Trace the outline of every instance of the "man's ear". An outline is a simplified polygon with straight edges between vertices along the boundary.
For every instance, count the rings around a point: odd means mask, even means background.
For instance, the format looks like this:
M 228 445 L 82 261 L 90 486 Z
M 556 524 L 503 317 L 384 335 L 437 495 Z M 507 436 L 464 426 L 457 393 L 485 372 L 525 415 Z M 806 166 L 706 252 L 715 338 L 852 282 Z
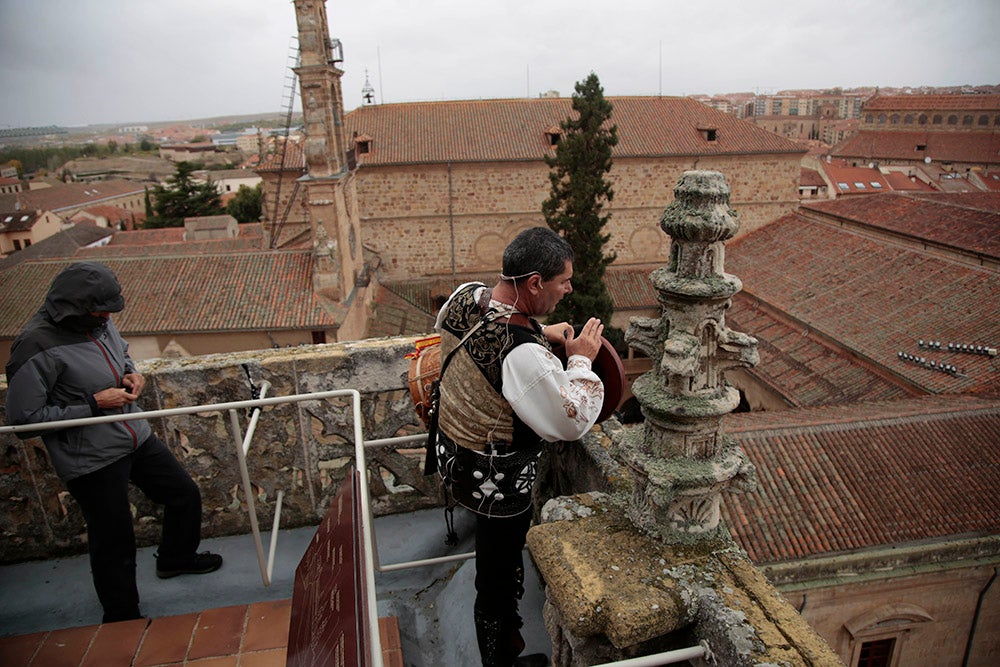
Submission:
M 527 284 L 529 288 L 533 293 L 537 293 L 543 289 L 542 285 L 543 281 L 541 275 L 536 273 L 529 277 Z

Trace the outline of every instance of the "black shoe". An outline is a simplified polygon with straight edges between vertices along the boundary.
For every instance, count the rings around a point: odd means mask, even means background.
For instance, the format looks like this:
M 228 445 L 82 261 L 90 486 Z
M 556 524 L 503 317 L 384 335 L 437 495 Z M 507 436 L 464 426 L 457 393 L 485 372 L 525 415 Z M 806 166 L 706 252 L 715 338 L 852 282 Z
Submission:
M 218 570 L 222 565 L 223 560 L 221 556 L 207 551 L 195 554 L 185 561 L 176 564 L 164 563 L 157 557 L 156 575 L 162 579 L 184 574 L 204 574 Z
M 545 654 L 539 653 L 516 657 L 513 663 L 514 667 L 548 667 L 550 664 L 549 658 Z

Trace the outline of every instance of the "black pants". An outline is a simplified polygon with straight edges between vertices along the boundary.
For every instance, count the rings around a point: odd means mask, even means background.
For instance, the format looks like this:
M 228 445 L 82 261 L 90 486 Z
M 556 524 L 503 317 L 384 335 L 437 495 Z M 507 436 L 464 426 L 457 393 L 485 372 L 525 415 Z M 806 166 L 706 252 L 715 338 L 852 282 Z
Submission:
M 476 540 L 476 585 L 475 617 L 477 636 L 483 665 L 489 667 L 512 664 L 513 660 L 524 648 L 519 629 L 522 624 L 517 605 L 523 595 L 524 567 L 522 554 L 532 515 L 529 510 L 516 516 L 507 518 L 493 518 L 477 515 Z
M 86 521 L 91 569 L 96 592 L 104 610 L 104 623 L 140 617 L 136 582 L 136 543 L 128 494 L 129 481 L 133 483 L 153 502 L 164 505 L 161 540 L 158 554 L 162 562 L 182 562 L 196 553 L 200 540 L 202 506 L 199 488 L 162 441 L 154 434 L 130 454 L 101 469 L 67 482 L 67 487 L 82 509 Z

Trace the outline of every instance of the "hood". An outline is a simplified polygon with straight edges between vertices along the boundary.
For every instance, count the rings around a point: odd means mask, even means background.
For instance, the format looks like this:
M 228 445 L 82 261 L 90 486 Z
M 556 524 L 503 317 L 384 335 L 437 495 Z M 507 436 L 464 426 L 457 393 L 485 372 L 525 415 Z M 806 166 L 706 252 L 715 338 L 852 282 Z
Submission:
M 120 312 L 125 304 L 120 285 L 115 275 L 107 266 L 94 262 L 81 262 L 72 264 L 58 274 L 51 284 L 42 309 L 52 321 L 58 323 L 68 317 L 75 317 L 95 312 Z

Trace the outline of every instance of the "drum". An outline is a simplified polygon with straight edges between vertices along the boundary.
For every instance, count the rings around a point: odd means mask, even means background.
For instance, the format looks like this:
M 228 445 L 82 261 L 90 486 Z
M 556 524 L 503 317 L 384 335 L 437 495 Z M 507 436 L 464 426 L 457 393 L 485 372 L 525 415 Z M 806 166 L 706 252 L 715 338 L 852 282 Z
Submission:
M 431 393 L 434 382 L 439 378 L 441 365 L 440 346 L 441 339 L 439 335 L 420 339 L 415 342 L 415 350 L 405 356 L 410 360 L 408 375 L 408 383 L 411 396 L 418 416 L 427 427 L 431 405 Z

